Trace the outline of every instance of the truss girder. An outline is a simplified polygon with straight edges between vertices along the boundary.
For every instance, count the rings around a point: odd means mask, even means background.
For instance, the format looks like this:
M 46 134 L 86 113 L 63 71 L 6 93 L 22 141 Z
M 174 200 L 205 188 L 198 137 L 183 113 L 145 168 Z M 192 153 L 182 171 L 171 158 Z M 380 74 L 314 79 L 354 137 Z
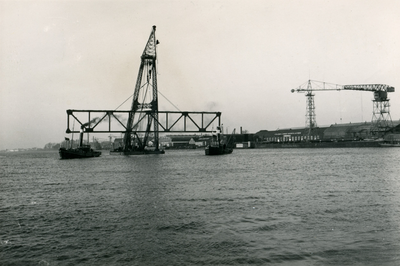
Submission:
M 147 118 L 147 121 L 152 121 L 159 126 L 158 132 L 179 133 L 213 132 L 212 126 L 215 121 L 219 127 L 221 124 L 221 112 L 206 112 L 174 111 L 159 111 L 156 113 L 149 111 L 137 111 L 136 113 L 142 115 L 140 121 L 137 121 L 137 124 Z M 120 115 L 130 115 L 133 111 L 105 110 L 67 110 L 67 126 L 66 133 L 78 133 L 81 127 L 85 127 L 85 132 L 98 133 L 127 133 L 127 128 L 121 120 Z M 98 125 L 108 122 L 108 129 L 98 129 Z M 146 133 L 146 129 L 141 130 L 131 130 L 130 133 Z M 71 122 L 78 122 L 78 128 L 75 130 L 75 125 L 71 131 Z M 79 113 L 87 118 L 87 120 L 80 119 L 76 116 Z M 201 121 L 196 121 L 195 116 L 201 116 Z M 117 126 L 123 126 L 123 129 L 116 129 Z M 160 121 L 160 117 L 165 117 L 164 121 Z M 173 118 L 172 115 L 177 115 L 178 117 Z M 115 121 L 117 125 L 113 124 L 112 121 Z M 182 128 L 183 129 L 178 129 L 178 125 Z M 136 124 L 131 127 L 135 128 Z M 183 125 L 179 123 L 183 121 Z

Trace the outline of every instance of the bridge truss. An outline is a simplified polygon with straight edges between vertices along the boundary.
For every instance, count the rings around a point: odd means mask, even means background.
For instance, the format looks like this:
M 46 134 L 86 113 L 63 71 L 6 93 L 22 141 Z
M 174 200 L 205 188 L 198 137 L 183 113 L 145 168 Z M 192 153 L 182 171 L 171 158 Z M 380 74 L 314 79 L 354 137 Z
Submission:
M 156 120 L 152 112 L 148 111 L 149 112 L 135 112 L 142 114 L 141 120 L 137 121 L 137 125 L 131 126 L 137 129 L 135 133 L 146 133 L 146 128 L 142 129 L 136 127 L 138 124 L 145 121 L 154 120 L 159 127 L 159 132 L 172 133 L 211 133 L 213 130 L 212 125 L 216 122 L 217 126 L 221 126 L 221 112 L 205 112 L 183 111 L 158 111 L 158 117 Z M 80 128 L 85 128 L 85 132 L 96 133 L 126 133 L 128 130 L 126 123 L 132 111 L 112 110 L 71 110 L 67 110 L 67 128 L 66 133 L 78 133 Z M 78 131 L 74 129 L 78 127 Z M 77 124 L 75 127 L 75 121 Z

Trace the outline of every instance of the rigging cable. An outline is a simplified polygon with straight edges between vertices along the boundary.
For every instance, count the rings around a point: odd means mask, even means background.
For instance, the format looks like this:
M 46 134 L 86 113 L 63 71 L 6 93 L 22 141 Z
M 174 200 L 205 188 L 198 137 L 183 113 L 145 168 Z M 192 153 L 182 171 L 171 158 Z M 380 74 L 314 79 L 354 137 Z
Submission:
M 179 111 L 182 112 L 178 107 L 174 104 L 164 95 L 158 90 L 158 93 L 165 99 L 173 106 Z M 133 97 L 133 94 L 131 95 L 123 102 L 116 108 L 113 110 L 117 110 L 118 109 L 131 98 Z
M 122 103 L 116 108 L 115 107 L 114 111 L 118 109 L 127 101 L 132 97 L 133 97 L 133 94 L 131 95 Z
M 160 91 L 157 92 L 161 95 L 172 105 L 179 111 L 182 112 L 179 108 L 172 103 L 167 97 L 166 99 L 166 95 L 165 97 Z
M 157 92 L 165 99 L 174 107 L 180 112 L 183 112 L 175 105 L 165 96 L 158 90 L 158 89 L 157 87 Z M 161 75 L 159 73 L 159 69 L 157 67 L 157 75 Z M 158 62 L 158 58 L 156 58 L 157 64 Z
M 174 107 L 179 111 L 182 112 L 177 106 L 173 103 L 164 95 L 159 91 L 159 89 L 157 89 L 157 92 L 165 99 Z M 134 94 L 131 95 L 123 102 L 116 108 L 114 109 L 116 110 L 118 109 L 124 104 L 131 98 L 132 98 Z M 159 75 L 159 73 L 157 70 L 157 74 Z M 156 59 L 157 61 L 158 63 L 158 58 Z M 146 85 L 145 83 L 142 87 L 145 85 Z

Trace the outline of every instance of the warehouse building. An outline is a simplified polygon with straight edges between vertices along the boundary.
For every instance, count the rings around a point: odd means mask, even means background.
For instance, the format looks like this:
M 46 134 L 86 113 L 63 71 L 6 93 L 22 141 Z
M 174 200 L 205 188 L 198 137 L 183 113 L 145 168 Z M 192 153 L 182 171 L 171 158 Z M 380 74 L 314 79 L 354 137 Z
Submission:
M 321 142 L 344 141 L 357 141 L 371 139 L 373 129 L 372 124 L 368 122 L 363 123 L 334 124 L 330 126 L 313 128 L 311 131 L 307 128 L 298 128 L 280 129 L 272 131 L 262 130 L 256 133 L 262 143 L 280 143 L 310 141 Z M 399 138 L 400 130 L 400 125 L 399 121 L 396 121 L 393 128 L 385 134 L 384 138 L 388 137 L 395 138 Z

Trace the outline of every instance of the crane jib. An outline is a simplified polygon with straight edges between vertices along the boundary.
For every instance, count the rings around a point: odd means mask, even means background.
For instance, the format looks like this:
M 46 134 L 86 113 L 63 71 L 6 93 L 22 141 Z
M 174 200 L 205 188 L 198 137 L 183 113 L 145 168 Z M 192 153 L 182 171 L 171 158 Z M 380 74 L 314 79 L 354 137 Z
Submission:
M 345 90 L 352 90 L 369 91 L 379 91 L 392 92 L 396 91 L 394 87 L 383 84 L 362 84 L 360 85 L 344 85 L 343 88 Z

